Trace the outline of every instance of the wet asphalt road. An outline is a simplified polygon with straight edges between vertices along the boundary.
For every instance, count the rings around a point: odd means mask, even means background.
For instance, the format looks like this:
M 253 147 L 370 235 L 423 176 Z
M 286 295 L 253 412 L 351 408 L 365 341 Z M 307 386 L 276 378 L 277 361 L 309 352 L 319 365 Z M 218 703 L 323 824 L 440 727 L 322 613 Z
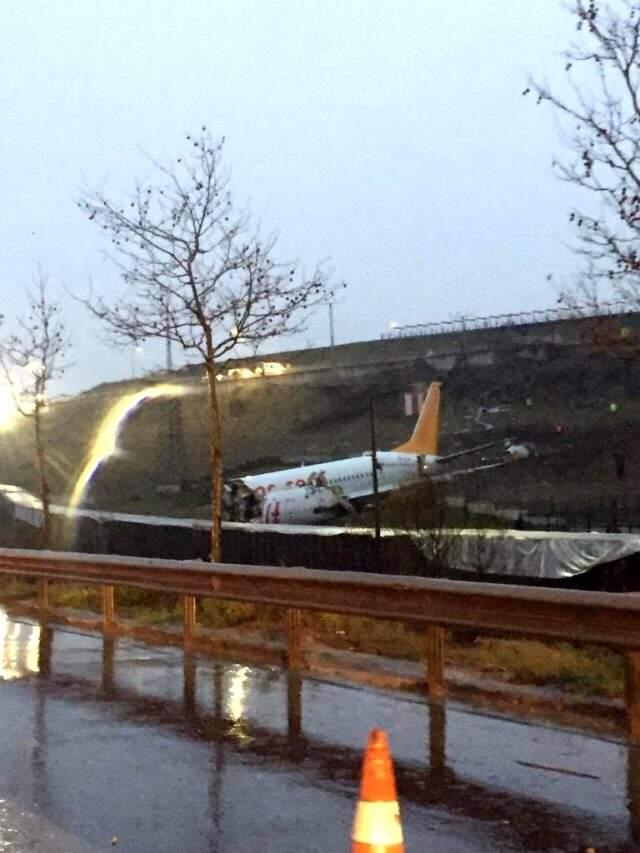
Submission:
M 281 853 L 348 851 L 363 745 L 370 727 L 387 728 L 395 760 L 407 851 L 581 850 L 588 846 L 611 851 L 633 850 L 633 826 L 640 827 L 640 752 L 620 742 L 478 714 L 459 704 L 431 708 L 417 697 L 293 678 L 277 669 L 233 664 L 185 655 L 179 650 L 144 646 L 10 621 L 0 612 L 0 851 L 61 853 L 112 850 L 134 853 L 188 851 L 275 851 Z

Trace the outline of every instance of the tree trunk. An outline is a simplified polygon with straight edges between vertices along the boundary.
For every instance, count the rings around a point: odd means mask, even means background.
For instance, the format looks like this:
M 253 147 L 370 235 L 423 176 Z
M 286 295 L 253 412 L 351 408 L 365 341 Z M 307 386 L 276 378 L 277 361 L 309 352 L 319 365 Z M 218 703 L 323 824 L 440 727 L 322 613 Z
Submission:
M 222 514 L 223 480 L 220 421 L 220 415 L 217 394 L 216 369 L 215 363 L 212 358 L 205 363 L 209 390 L 210 429 L 209 442 L 211 473 L 211 502 L 212 522 L 210 558 L 214 562 L 222 562 Z
M 41 546 L 46 549 L 51 547 L 51 523 L 50 500 L 50 491 L 46 469 L 46 454 L 45 443 L 42 428 L 41 413 L 42 403 L 36 399 L 34 411 L 34 420 L 35 440 L 38 470 L 40 485 L 40 495 L 42 504 L 43 518 L 43 524 L 41 540 Z

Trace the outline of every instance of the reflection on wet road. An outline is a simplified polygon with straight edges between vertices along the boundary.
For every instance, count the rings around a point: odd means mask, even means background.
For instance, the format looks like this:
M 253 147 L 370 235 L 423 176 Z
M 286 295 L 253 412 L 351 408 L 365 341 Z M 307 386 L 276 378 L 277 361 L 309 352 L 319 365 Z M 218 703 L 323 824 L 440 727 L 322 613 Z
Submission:
M 634 849 L 633 835 L 640 841 L 640 753 L 625 744 L 558 729 L 476 714 L 462 705 L 431 706 L 415 697 L 302 679 L 273 668 L 224 663 L 164 648 L 153 648 L 8 620 L 0 610 L 0 851 L 155 851 L 297 851 L 347 851 L 362 752 L 368 729 L 380 725 L 388 730 L 395 761 L 407 851 L 578 850 L 588 846 L 619 851 Z
M 40 629 L 39 625 L 22 624 L 9 620 L 5 612 L 0 608 L 0 679 L 4 681 L 11 680 L 38 671 L 38 654 L 40 635 Z

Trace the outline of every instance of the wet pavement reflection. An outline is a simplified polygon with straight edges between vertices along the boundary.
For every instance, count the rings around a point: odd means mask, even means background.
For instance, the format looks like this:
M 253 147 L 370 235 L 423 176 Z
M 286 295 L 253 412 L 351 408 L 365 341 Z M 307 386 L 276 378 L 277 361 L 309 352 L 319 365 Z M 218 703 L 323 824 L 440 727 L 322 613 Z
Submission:
M 37 625 L 21 624 L 10 620 L 5 612 L 0 608 L 0 678 L 4 681 L 13 680 L 38 671 L 38 653 L 41 628 Z
M 206 658 L 171 648 L 160 648 L 12 621 L 0 610 L 0 851 L 117 850 L 139 853 L 167 851 L 347 851 L 363 746 L 369 728 L 386 727 L 394 754 L 407 851 L 572 850 L 632 851 L 640 841 L 640 750 L 614 740 L 477 713 L 459 704 L 431 705 L 414 696 L 310 680 L 280 670 Z

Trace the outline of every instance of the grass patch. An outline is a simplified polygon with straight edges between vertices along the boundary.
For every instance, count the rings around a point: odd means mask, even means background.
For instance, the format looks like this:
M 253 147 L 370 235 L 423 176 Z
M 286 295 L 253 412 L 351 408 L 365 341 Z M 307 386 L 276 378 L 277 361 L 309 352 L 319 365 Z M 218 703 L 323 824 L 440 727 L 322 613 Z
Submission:
M 622 695 L 624 688 L 624 665 L 622 656 L 598 647 L 575 647 L 565 643 L 545 643 L 534 641 L 479 638 L 469 642 L 458 641 L 449 639 L 445 647 L 447 665 L 473 671 L 516 684 L 557 687 L 581 696 L 594 696 L 615 697 Z M 401 623 L 326 614 L 313 614 L 307 617 L 307 623 L 315 639 L 334 647 L 413 661 L 421 660 L 424 653 L 424 631 Z
M 29 600 L 35 598 L 36 594 L 36 582 L 28 579 L 17 576 L 9 576 L 4 574 L 0 576 L 0 594 L 7 599 L 11 600 Z
M 624 668 L 622 656 L 598 647 L 574 647 L 565 643 L 555 644 L 521 640 L 478 639 L 469 646 L 452 644 L 448 651 L 448 662 L 462 668 L 468 668 L 502 678 L 507 681 L 515 683 L 554 686 L 582 695 L 595 695 L 613 697 L 622 695 L 624 684 Z
M 422 656 L 424 643 L 423 632 L 399 622 L 376 620 L 363 617 L 348 617 L 327 613 L 315 614 L 307 615 L 306 622 L 315 638 L 335 647 L 408 660 L 419 660 Z
M 101 604 L 100 593 L 99 589 L 93 587 L 89 588 L 72 585 L 53 583 L 49 583 L 49 599 L 51 607 L 56 607 L 74 609 L 99 613 Z
M 117 587 L 115 591 L 115 606 L 116 618 L 128 619 L 146 626 L 156 626 L 181 620 L 181 609 L 180 598 L 176 595 L 128 587 Z
M 207 599 L 198 601 L 198 612 L 197 616 L 199 624 L 213 629 L 232 628 L 243 625 L 260 623 L 263 627 L 268 627 L 270 621 L 266 612 L 267 608 L 261 608 L 251 605 L 228 601 L 218 601 L 211 599 Z

